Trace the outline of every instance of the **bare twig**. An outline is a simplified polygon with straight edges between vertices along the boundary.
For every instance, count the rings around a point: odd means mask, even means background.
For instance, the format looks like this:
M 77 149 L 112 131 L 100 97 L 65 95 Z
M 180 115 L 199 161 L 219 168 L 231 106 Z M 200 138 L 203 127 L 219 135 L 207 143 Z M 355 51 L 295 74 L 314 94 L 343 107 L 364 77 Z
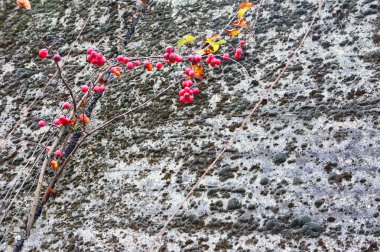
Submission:
M 74 116 L 76 115 L 76 102 L 72 89 L 69 84 L 68 84 L 63 76 L 63 74 L 58 62 L 55 62 L 59 73 L 59 75 L 62 81 L 69 92 L 72 99 L 73 104 Z

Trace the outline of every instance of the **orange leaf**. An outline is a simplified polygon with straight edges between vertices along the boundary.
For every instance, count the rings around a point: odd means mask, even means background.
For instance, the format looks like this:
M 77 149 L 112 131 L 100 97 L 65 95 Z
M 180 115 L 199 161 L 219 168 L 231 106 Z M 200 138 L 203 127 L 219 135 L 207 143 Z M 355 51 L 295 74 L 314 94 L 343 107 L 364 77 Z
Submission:
M 241 19 L 239 20 L 235 20 L 233 23 L 233 24 L 242 28 L 247 28 L 247 22 L 245 20 Z
M 55 194 L 55 192 L 50 186 L 49 190 L 49 194 Z
M 17 0 L 17 2 L 18 6 L 22 7 L 28 10 L 32 9 L 31 8 L 31 5 L 29 1 L 30 0 Z
M 193 69 L 195 73 L 195 78 L 197 78 L 201 80 L 204 78 L 204 73 L 202 69 L 204 68 L 202 66 L 194 65 L 193 64 Z
M 215 52 L 211 49 L 209 48 L 204 50 L 204 54 L 209 54 Z
M 252 2 L 244 2 L 240 4 L 238 8 L 238 10 L 242 9 L 243 8 L 250 8 L 254 5 L 253 4 Z
M 240 33 L 238 29 L 234 29 L 230 30 L 226 30 L 228 33 L 230 37 L 234 37 L 238 35 Z

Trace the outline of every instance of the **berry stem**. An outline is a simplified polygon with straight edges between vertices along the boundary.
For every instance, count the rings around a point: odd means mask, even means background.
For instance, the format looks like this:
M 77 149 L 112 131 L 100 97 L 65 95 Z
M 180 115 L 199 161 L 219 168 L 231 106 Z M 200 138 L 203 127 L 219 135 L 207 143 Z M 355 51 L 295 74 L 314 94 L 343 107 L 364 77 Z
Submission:
M 58 62 L 55 62 L 56 65 L 58 69 L 59 73 L 59 75 L 61 79 L 65 86 L 68 90 L 72 99 L 73 103 L 74 117 L 76 114 L 76 101 L 73 93 L 71 88 L 64 78 L 60 67 Z

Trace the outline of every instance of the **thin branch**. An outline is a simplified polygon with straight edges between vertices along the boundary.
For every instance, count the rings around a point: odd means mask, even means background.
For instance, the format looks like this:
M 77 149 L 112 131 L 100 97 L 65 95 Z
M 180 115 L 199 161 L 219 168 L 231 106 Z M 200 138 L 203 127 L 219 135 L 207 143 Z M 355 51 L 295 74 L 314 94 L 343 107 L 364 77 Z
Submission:
M 72 91 L 72 89 L 66 81 L 64 77 L 63 76 L 62 71 L 60 67 L 58 62 L 55 62 L 58 69 L 59 75 L 61 79 L 65 86 L 68 90 L 72 99 L 73 104 L 74 116 L 76 115 L 76 101 L 74 95 Z
M 176 82 L 170 85 L 166 88 L 158 93 L 153 97 L 126 112 L 114 117 L 101 125 L 92 130 L 83 136 L 83 138 L 79 141 L 70 154 L 65 160 L 64 162 L 59 168 L 52 180 L 50 181 L 49 186 L 45 192 L 44 196 L 43 197 L 42 202 L 44 205 L 47 201 L 50 194 L 50 193 L 49 189 L 54 187 L 54 186 L 63 170 L 64 170 L 70 160 L 77 150 L 86 139 L 93 134 L 98 131 L 108 126 L 113 123 L 117 120 L 145 106 L 163 94 L 176 84 Z

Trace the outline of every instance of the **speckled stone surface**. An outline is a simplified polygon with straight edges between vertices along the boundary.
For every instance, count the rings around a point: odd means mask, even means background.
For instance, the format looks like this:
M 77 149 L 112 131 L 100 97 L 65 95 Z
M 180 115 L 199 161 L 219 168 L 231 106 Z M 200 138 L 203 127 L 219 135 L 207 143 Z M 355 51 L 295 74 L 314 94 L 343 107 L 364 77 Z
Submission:
M 327 1 L 300 54 L 268 99 L 268 104 L 261 107 L 217 165 L 205 179 L 171 223 L 159 243 L 160 251 L 376 251 L 380 248 L 380 133 L 379 124 L 380 102 L 380 22 L 378 1 L 365 0 Z M 298 45 L 317 5 L 317 1 L 267 0 L 262 7 L 262 16 L 257 25 L 255 42 L 251 42 L 241 62 L 248 72 L 234 64 L 225 64 L 221 69 L 207 70 L 205 79 L 200 86 L 201 92 L 192 106 L 181 106 L 178 101 L 178 86 L 142 109 L 94 136 L 78 152 L 56 187 L 57 194 L 48 202 L 24 246 L 24 251 L 144 251 L 189 189 L 232 135 L 268 85 L 274 79 L 293 49 Z M 180 37 L 189 33 L 201 40 L 218 31 L 232 13 L 231 1 L 161 0 L 153 3 L 138 24 L 134 35 L 126 46 L 124 41 L 137 9 L 135 1 L 100 1 L 65 67 L 65 74 L 77 91 L 93 69 L 85 61 L 85 51 L 90 45 L 100 50 L 109 58 L 121 52 L 131 55 L 160 55 L 167 44 L 175 44 Z M 12 2 L 2 5 L 0 22 L 0 134 L 5 135 L 35 97 L 42 94 L 43 87 L 55 70 L 53 65 L 36 57 L 39 47 L 31 29 L 30 18 Z M 113 83 L 95 109 L 93 125 L 98 124 L 120 111 L 126 111 L 168 85 L 178 77 L 178 71 L 174 68 L 160 73 L 145 73 L 132 79 L 124 78 Z M 64 58 L 76 37 L 94 1 L 52 1 L 32 2 L 40 30 L 46 32 L 46 42 L 55 41 Z M 30 207 L 37 169 L 33 169 L 9 215 L 0 227 L 0 251 L 11 251 L 19 238 L 25 234 L 25 224 Z M 33 145 L 14 139 L 0 150 L 0 199 L 4 199 L 5 193 L 20 177 L 25 178 L 30 166 L 25 166 L 33 150 Z M 56 102 L 69 99 L 61 83 L 54 81 L 28 114 L 28 118 L 13 135 L 38 141 L 45 130 L 36 127 L 31 117 L 44 117 L 60 112 Z M 1 209 L 8 203 L 2 200 Z

